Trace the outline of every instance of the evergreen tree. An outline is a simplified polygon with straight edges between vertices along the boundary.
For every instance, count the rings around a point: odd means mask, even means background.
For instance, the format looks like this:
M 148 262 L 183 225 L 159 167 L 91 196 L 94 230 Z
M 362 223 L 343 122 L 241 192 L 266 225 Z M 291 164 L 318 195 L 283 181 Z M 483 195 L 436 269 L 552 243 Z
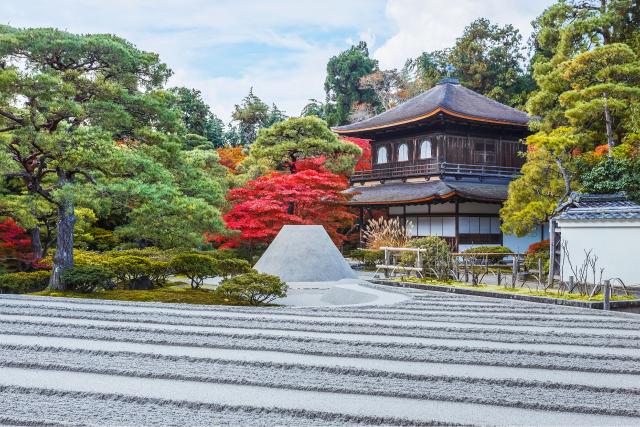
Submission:
M 174 236 L 188 230 L 186 242 L 197 233 L 222 227 L 218 208 L 222 202 L 221 186 L 213 178 L 196 183 L 191 180 L 203 178 L 194 164 L 181 151 L 184 144 L 178 133 L 182 130 L 179 113 L 169 104 L 170 97 L 160 89 L 171 73 L 155 54 L 141 51 L 123 39 L 109 35 L 76 35 L 52 29 L 17 29 L 2 25 L 0 32 L 0 172 L 7 178 L 19 178 L 30 195 L 43 199 L 56 208 L 56 248 L 50 285 L 54 289 L 64 289 L 62 273 L 73 266 L 74 227 L 77 220 L 76 207 L 83 206 L 102 214 L 119 208 L 144 239 L 165 237 L 157 233 L 169 232 Z M 142 215 L 145 210 L 156 217 Z
M 240 138 L 240 144 L 246 146 L 252 145 L 257 136 L 258 130 L 269 117 L 269 107 L 258 97 L 253 92 L 253 88 L 250 88 L 249 94 L 245 97 L 240 105 L 235 104 L 235 109 L 232 115 L 233 120 L 237 121 Z
M 366 42 L 361 42 L 331 58 L 327 65 L 327 74 L 324 85 L 328 101 L 334 105 L 326 117 L 330 126 L 346 124 L 353 107 L 358 104 L 371 104 L 377 111 L 379 103 L 373 90 L 360 88 L 360 79 L 378 69 L 378 62 L 370 58 Z

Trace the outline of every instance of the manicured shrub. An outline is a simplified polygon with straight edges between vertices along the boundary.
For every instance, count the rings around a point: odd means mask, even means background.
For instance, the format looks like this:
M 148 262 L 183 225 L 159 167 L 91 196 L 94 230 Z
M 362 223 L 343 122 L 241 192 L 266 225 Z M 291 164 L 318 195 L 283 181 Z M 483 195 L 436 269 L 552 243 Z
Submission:
M 451 266 L 450 247 L 446 240 L 436 236 L 427 236 L 429 237 L 418 238 L 408 241 L 404 247 L 424 249 L 425 251 L 421 255 L 423 266 L 423 275 L 435 276 L 439 279 L 445 280 L 449 278 L 449 274 L 451 270 Z M 411 266 L 415 265 L 417 255 L 414 253 L 407 253 L 402 256 L 401 261 L 402 264 Z
M 107 268 L 108 265 L 111 258 L 105 253 L 100 253 L 92 251 L 88 251 L 79 249 L 74 249 L 74 266 L 99 266 Z M 52 257 L 53 255 L 49 256 Z
M 489 258 L 487 260 L 489 264 L 494 264 L 498 263 L 504 259 L 505 255 L 514 253 L 510 249 L 503 246 L 495 245 L 497 246 L 480 246 L 468 249 L 464 251 L 464 253 L 473 254 L 489 253 L 496 254 L 506 254 L 504 255 L 490 255 L 488 256 L 478 255 L 474 263 L 480 263 L 484 262 L 485 258 Z
M 117 284 L 121 288 L 127 289 L 138 288 L 147 288 L 151 286 L 151 282 L 149 278 L 152 265 L 151 261 L 145 258 L 137 256 L 125 255 L 108 259 L 106 266 L 115 275 Z
M 239 275 L 229 279 L 223 280 L 216 290 L 219 295 L 225 298 L 238 301 L 246 302 L 252 305 L 257 305 L 266 304 L 277 298 L 285 297 L 288 289 L 288 285 L 276 276 L 260 273 L 254 270 L 252 272 Z
M 549 270 L 550 252 L 550 240 L 543 240 L 543 241 L 534 243 L 529 246 L 526 253 L 525 260 L 525 266 L 530 270 L 538 270 L 538 260 L 542 260 L 542 265 L 543 273 L 547 274 Z
M 222 259 L 216 259 L 215 262 L 217 269 L 219 275 L 226 279 L 231 276 L 235 276 L 241 274 L 248 273 L 252 270 L 251 265 L 247 261 L 242 259 L 228 258 L 224 258 Z
M 88 230 L 88 234 L 90 238 L 87 244 L 88 249 L 98 251 L 105 251 L 110 250 L 117 246 L 119 242 L 119 240 L 114 234 L 111 230 L 104 229 L 99 227 L 93 227 Z
M 356 249 L 351 251 L 349 255 L 352 258 L 364 263 L 366 267 L 375 267 L 376 264 L 382 264 L 384 261 L 384 251 L 380 250 L 366 249 Z
M 220 275 L 219 265 L 219 261 L 208 255 L 196 253 L 185 253 L 174 257 L 169 265 L 176 274 L 181 274 L 187 276 L 190 280 L 191 287 L 195 289 L 201 287 L 206 278 L 213 277 Z
M 98 289 L 111 287 L 111 281 L 115 275 L 111 271 L 99 266 L 86 266 L 77 266 L 64 272 L 62 276 L 62 279 L 68 290 L 73 291 L 87 293 L 94 292 Z
M 12 293 L 16 294 L 42 291 L 48 287 L 51 271 L 41 270 L 40 271 L 30 272 L 9 273 L 0 275 L 0 293 Z
M 169 276 L 173 273 L 170 262 L 166 261 L 159 261 L 151 260 L 148 272 L 148 276 L 154 286 L 162 286 L 166 284 Z

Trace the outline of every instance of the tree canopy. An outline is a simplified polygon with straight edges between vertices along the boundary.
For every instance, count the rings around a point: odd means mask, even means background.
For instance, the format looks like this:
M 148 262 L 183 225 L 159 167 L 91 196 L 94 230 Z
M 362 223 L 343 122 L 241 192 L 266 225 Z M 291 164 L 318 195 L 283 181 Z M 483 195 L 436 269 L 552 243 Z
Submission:
M 528 99 L 527 108 L 532 120 L 529 127 L 536 133 L 528 138 L 529 152 L 522 176 L 511 184 L 508 199 L 502 211 L 503 231 L 524 234 L 534 225 L 547 219 L 573 190 L 591 190 L 596 188 L 580 170 L 585 158 L 591 157 L 590 167 L 598 167 L 597 151 L 604 145 L 609 156 L 614 156 L 617 149 L 620 156 L 637 156 L 638 135 L 637 112 L 640 90 L 640 63 L 638 57 L 640 34 L 640 10 L 634 2 L 623 0 L 601 0 L 603 1 L 559 2 L 546 9 L 534 23 L 535 49 L 533 69 L 538 88 Z M 549 172 L 550 179 L 539 179 Z
M 360 104 L 368 104 L 377 106 L 378 102 L 374 90 L 360 87 L 360 79 L 364 76 L 370 74 L 378 69 L 378 62 L 370 57 L 366 42 L 361 42 L 331 58 L 327 65 L 327 74 L 324 86 L 327 98 L 331 105 L 330 111 L 326 116 L 328 123 L 332 126 L 346 124 L 353 106 Z
M 135 228 L 139 240 L 151 237 L 148 221 L 138 218 L 152 212 L 163 220 L 174 219 L 172 233 L 180 229 L 201 230 L 223 227 L 217 207 L 222 203 L 222 189 L 213 177 L 202 181 L 212 185 L 206 191 L 201 183 L 194 184 L 191 178 L 207 175 L 194 156 L 183 155 L 181 111 L 171 106 L 172 97 L 161 89 L 171 72 L 156 54 L 141 51 L 125 40 L 111 35 L 78 35 L 53 29 L 16 29 L 2 25 L 0 32 L 0 170 L 5 178 L 19 178 L 27 194 L 44 200 L 53 206 L 56 214 L 56 244 L 51 281 L 52 288 L 62 288 L 61 273 L 73 266 L 74 225 L 76 221 L 76 207 L 83 206 L 103 214 L 118 208 L 129 221 L 124 230 Z M 199 219 L 189 214 L 162 215 L 163 210 L 175 211 L 178 205 L 199 212 Z M 155 239 L 160 238 L 156 228 Z

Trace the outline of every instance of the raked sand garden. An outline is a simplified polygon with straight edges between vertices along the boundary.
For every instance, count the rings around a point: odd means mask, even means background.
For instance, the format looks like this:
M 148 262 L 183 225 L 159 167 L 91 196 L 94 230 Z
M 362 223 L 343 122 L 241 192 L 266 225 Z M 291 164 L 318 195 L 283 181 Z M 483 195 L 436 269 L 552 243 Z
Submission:
M 352 424 L 381 425 L 467 424 L 520 425 L 637 425 L 640 421 L 640 320 L 633 315 L 427 291 L 342 284 L 342 292 L 370 292 L 369 302 L 354 299 L 354 305 L 331 305 L 316 301 L 316 306 L 240 307 L 128 302 L 4 295 L 0 299 L 0 422 L 19 425 L 39 424 L 44 420 L 53 425 L 80 424 L 138 425 L 145 424 L 337 425 Z

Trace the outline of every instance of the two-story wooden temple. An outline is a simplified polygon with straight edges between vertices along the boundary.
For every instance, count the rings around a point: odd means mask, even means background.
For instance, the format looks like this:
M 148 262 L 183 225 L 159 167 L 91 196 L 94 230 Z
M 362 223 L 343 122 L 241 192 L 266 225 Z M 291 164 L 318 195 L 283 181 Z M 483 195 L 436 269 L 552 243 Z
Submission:
M 364 121 L 332 129 L 340 136 L 369 139 L 372 151 L 372 170 L 356 172 L 351 178 L 351 205 L 359 209 L 361 226 L 375 212 L 382 210 L 390 217 L 400 217 L 406 225 L 408 234 L 415 237 L 434 235 L 445 237 L 457 251 L 479 245 L 505 245 L 516 251 L 525 250 L 530 243 L 547 238 L 545 229 L 541 227 L 524 238 L 503 235 L 500 230 L 499 210 L 506 199 L 508 183 L 517 176 L 524 161 L 520 154 L 527 149 L 524 140 L 529 133 L 527 114 L 465 88 L 456 79 L 446 78 L 433 88 L 395 107 Z

